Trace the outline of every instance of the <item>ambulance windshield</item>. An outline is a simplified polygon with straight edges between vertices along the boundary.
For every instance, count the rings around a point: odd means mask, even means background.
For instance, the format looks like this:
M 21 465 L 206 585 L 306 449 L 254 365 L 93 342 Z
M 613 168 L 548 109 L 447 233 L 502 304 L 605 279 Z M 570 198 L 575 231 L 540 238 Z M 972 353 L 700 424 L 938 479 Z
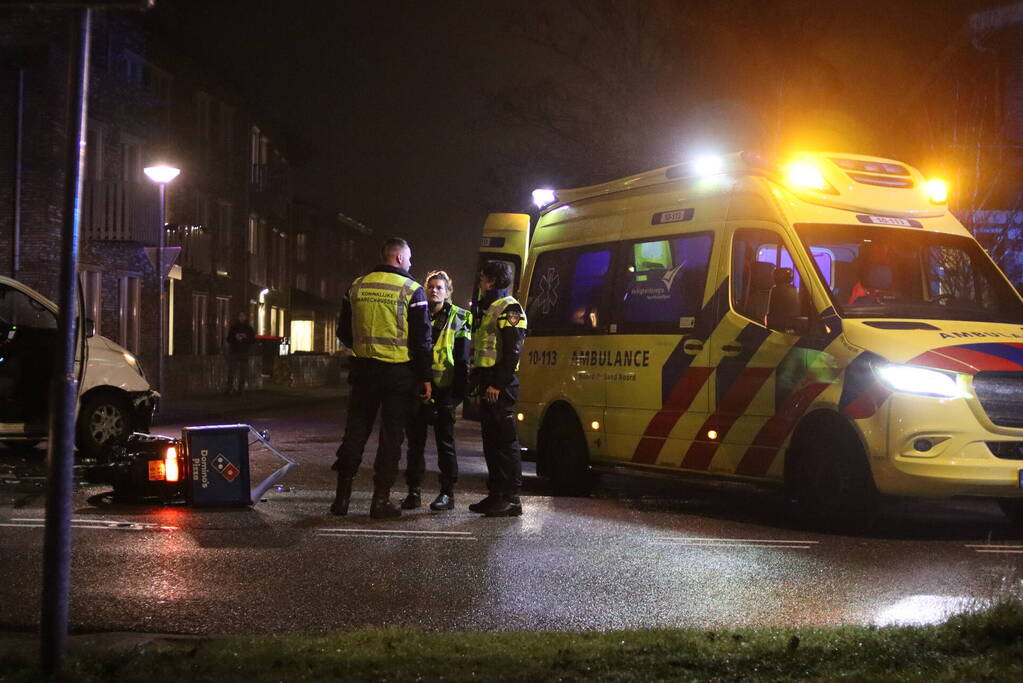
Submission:
M 974 239 L 958 235 L 875 225 L 843 225 L 801 224 L 794 226 L 830 291 L 832 300 L 840 314 L 845 317 L 902 318 L 1023 323 L 1023 302 Z

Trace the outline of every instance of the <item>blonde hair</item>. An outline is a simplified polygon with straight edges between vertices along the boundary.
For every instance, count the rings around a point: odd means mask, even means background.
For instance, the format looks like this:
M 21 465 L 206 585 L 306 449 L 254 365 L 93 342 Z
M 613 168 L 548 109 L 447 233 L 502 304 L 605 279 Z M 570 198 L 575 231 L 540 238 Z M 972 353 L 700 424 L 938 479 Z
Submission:
M 444 270 L 433 270 L 427 274 L 424 280 L 424 286 L 428 285 L 431 280 L 438 279 L 444 281 L 447 291 L 446 300 L 450 302 L 452 300 L 453 290 L 453 282 L 449 275 Z

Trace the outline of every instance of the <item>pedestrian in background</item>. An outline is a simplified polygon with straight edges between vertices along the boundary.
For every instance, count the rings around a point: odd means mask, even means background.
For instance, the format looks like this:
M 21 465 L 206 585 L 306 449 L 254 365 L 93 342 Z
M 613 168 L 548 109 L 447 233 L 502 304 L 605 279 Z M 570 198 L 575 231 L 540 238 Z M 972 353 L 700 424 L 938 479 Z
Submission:
M 240 311 L 237 315 L 237 321 L 229 328 L 225 338 L 228 348 L 228 376 L 226 393 L 230 394 L 234 389 L 237 380 L 237 391 L 240 395 L 245 391 L 248 379 L 249 359 L 251 348 L 255 341 L 256 337 L 255 331 L 248 322 L 247 313 Z
M 479 400 L 483 448 L 488 471 L 488 495 L 480 501 L 469 506 L 469 510 L 491 516 L 518 516 L 523 514 L 519 494 L 522 485 L 520 447 L 517 439 L 513 409 L 518 397 L 518 380 L 519 358 L 527 330 L 527 321 L 521 305 L 508 293 L 513 281 L 511 265 L 503 261 L 488 261 L 482 267 L 479 280 L 481 295 L 477 310 L 482 312 L 478 321 L 474 322 L 471 383 Z
M 361 463 L 363 452 L 378 413 L 382 414 L 378 447 L 374 464 L 374 489 L 369 516 L 379 519 L 400 517 L 402 508 L 390 502 L 390 490 L 397 477 L 405 425 L 418 388 L 421 392 L 420 400 L 430 400 L 432 389 L 430 321 L 424 289 L 410 276 L 411 250 L 405 239 L 392 238 L 385 241 L 381 253 L 382 263 L 366 275 L 355 279 L 344 298 L 337 330 L 339 339 L 353 351 L 348 380 L 351 386 L 345 432 L 333 467 L 338 473 L 336 495 L 330 509 L 334 515 L 347 515 L 353 480 Z
M 408 441 L 405 478 L 408 486 L 408 494 L 400 506 L 407 510 L 418 508 L 421 504 L 421 486 L 425 473 L 425 446 L 429 424 L 433 424 L 437 450 L 440 490 L 439 495 L 430 505 L 431 510 L 440 511 L 454 509 L 454 488 L 458 475 L 458 470 L 454 437 L 455 411 L 464 398 L 468 380 L 469 353 L 472 317 L 468 310 L 452 304 L 453 284 L 447 273 L 437 269 L 427 275 L 424 285 L 430 313 L 432 348 L 432 397 L 428 403 L 419 403 L 413 407 L 406 430 Z

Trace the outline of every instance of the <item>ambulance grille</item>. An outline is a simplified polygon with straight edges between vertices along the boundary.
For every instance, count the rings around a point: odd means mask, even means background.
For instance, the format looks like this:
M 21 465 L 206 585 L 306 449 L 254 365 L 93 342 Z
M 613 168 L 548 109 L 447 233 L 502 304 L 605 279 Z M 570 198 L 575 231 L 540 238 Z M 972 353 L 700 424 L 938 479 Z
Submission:
M 975 374 L 973 382 L 974 390 L 989 419 L 997 426 L 1023 428 L 1023 372 L 1003 372 L 985 371 Z
M 987 445 L 992 454 L 1001 459 L 1018 460 L 1023 460 L 1023 442 L 987 442 Z
M 854 180 L 860 183 L 877 186 L 888 187 L 909 188 L 913 187 L 913 181 L 908 178 L 872 175 L 867 174 L 851 172 L 847 174 Z

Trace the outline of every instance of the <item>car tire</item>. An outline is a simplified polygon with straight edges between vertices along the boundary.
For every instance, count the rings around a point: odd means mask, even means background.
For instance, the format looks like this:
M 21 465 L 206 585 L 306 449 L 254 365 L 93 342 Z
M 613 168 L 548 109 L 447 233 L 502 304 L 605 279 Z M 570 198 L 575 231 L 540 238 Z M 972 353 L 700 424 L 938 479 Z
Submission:
M 810 528 L 855 534 L 868 532 L 878 517 L 880 498 L 862 445 L 851 427 L 831 418 L 797 434 L 790 449 L 793 460 L 791 472 L 787 466 L 787 476 L 798 503 L 800 520 Z
M 1004 515 L 1012 524 L 1023 524 L 1023 500 L 1017 499 L 999 499 L 998 504 Z
M 77 444 L 80 451 L 88 457 L 99 457 L 107 448 L 125 443 L 133 430 L 132 419 L 127 401 L 123 398 L 110 393 L 100 393 L 90 397 L 83 402 L 79 414 L 77 428 Z
M 540 446 L 553 486 L 555 494 L 565 496 L 588 496 L 595 484 L 595 476 L 589 467 L 588 447 L 582 430 L 576 417 L 569 410 L 563 409 L 546 418 L 540 436 Z

